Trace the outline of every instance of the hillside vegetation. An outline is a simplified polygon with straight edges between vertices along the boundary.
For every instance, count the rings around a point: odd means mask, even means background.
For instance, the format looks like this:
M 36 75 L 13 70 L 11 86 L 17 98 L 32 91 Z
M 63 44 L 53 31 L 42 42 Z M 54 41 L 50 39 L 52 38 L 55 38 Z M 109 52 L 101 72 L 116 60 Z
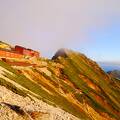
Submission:
M 9 59 L 9 61 L 19 62 L 20 61 L 31 64 L 30 66 L 18 66 L 13 64 L 9 64 L 1 60 L 0 63 L 0 85 L 4 86 L 15 93 L 20 95 L 24 97 L 30 97 L 30 98 L 34 97 L 45 102 L 50 105 L 60 108 L 65 111 L 73 115 L 82 120 L 120 120 L 120 81 L 116 79 L 112 78 L 108 75 L 98 66 L 96 62 L 92 61 L 82 54 L 69 50 L 62 50 L 62 52 L 58 51 L 55 55 L 52 60 L 41 58 L 25 59 L 21 60 L 13 59 Z

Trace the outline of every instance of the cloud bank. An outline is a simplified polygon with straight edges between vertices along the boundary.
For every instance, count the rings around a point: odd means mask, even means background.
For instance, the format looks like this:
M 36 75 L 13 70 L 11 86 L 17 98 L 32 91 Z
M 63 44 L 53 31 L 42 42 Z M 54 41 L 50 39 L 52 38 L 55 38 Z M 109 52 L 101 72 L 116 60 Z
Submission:
M 39 50 L 45 55 L 47 55 L 51 54 L 58 49 L 62 47 L 67 47 L 69 44 L 74 43 L 79 44 L 85 41 L 90 41 L 89 34 L 89 30 L 93 28 L 97 30 L 109 25 L 111 19 L 120 17 L 120 0 L 18 0 L 20 1 L 14 0 L 0 0 L 0 40 L 4 40 L 7 42 L 14 44 L 19 44 L 30 47 L 34 49 Z

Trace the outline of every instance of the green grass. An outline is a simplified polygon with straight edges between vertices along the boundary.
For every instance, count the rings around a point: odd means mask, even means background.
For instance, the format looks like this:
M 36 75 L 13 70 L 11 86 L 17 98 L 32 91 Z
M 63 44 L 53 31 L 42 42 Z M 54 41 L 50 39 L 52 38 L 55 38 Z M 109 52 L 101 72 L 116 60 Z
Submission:
M 7 81 L 2 78 L 0 78 L 0 85 L 4 86 L 9 89 L 15 93 L 20 95 L 26 97 L 27 95 L 25 91 L 20 89 L 11 83 Z
M 109 97 L 111 99 L 113 99 L 111 100 L 115 102 L 114 103 L 118 106 L 120 106 L 120 101 L 117 100 L 117 96 L 114 91 L 109 88 L 111 87 L 108 87 L 109 83 L 109 81 L 105 80 L 105 74 L 101 75 L 100 75 L 93 69 L 92 68 L 94 67 L 91 67 L 80 59 L 80 56 L 79 56 L 74 53 L 73 53 L 69 55 L 69 59 L 71 62 L 76 68 L 77 69 L 81 72 L 82 70 L 83 74 L 86 74 L 88 78 L 89 77 L 93 79 L 93 80 L 97 82 L 98 86 L 99 84 L 100 86 L 105 92 Z M 78 67 L 79 66 L 81 67 Z

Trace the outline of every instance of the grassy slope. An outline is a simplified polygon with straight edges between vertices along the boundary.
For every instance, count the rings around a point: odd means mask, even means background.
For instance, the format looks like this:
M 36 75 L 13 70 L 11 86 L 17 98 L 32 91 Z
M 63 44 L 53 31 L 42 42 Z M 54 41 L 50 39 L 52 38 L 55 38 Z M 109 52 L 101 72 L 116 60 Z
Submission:
M 25 96 L 27 94 L 34 95 L 32 96 L 39 98 L 37 99 L 41 99 L 46 102 L 55 106 L 58 106 L 72 114 L 76 115 L 77 117 L 82 118 L 86 120 L 88 120 L 91 118 L 87 117 L 87 116 L 84 111 L 83 111 L 78 107 L 74 104 L 69 102 L 66 98 L 62 96 L 58 93 L 53 90 L 52 87 L 50 90 L 47 85 L 47 89 L 53 93 L 52 95 L 50 94 L 41 87 L 41 85 L 41 84 L 43 85 L 42 83 L 40 84 L 38 84 L 33 81 L 32 81 L 24 76 L 23 74 L 19 74 L 16 70 L 9 66 L 5 63 L 1 61 L 0 62 L 0 66 L 1 66 L 14 74 L 15 75 L 12 75 L 6 72 L 3 73 L 5 73 L 4 76 L 17 83 L 27 89 L 25 90 L 21 90 L 18 86 L 17 88 L 14 84 L 10 83 L 7 81 L 1 78 L 0 80 L 0 84 L 6 86 L 13 91 L 14 91 L 19 94 Z M 35 95 L 31 93 L 31 92 L 35 93 Z M 82 111 L 82 114 L 79 113 Z
M 93 69 L 95 67 L 90 65 L 93 63 L 88 63 L 84 61 L 85 59 L 86 58 L 82 58 L 80 54 L 72 52 L 69 53 L 67 53 L 68 57 L 68 58 L 65 59 L 61 58 L 60 61 L 65 67 L 64 72 L 74 84 L 82 90 L 90 100 L 91 101 L 95 104 L 91 104 L 94 109 L 98 109 L 101 112 L 107 112 L 108 114 L 113 116 L 118 119 L 120 118 L 120 110 L 119 112 L 120 106 L 120 95 L 119 88 L 118 90 L 115 86 L 114 88 L 111 83 L 113 82 L 112 80 L 108 78 L 108 77 L 104 72 L 99 69 L 100 71 Z M 101 89 L 101 92 L 98 92 L 92 89 L 92 90 L 90 89 L 89 84 L 87 85 L 79 76 L 80 73 L 85 76 L 94 83 Z M 102 106 L 105 104 L 101 104 L 99 100 L 94 99 L 95 97 L 94 95 L 101 97 L 102 99 L 107 101 L 107 103 L 108 105 L 105 106 Z M 107 107 L 109 104 L 109 107 L 107 109 Z M 90 61 L 87 58 L 88 62 Z M 113 88 L 115 89 L 110 89 Z M 118 116 L 119 114 L 119 118 Z M 101 73 L 103 74 L 100 74 Z M 115 85 L 115 82 L 114 83 Z
M 13 68 L 5 63 L 1 61 L 0 62 L 0 66 L 6 69 L 12 73 L 13 73 L 13 75 L 5 71 L 3 75 L 4 77 L 9 79 L 11 81 L 7 81 L 7 79 L 3 79 L 1 76 L 0 83 L 0 84 L 5 86 L 15 92 L 21 95 L 25 96 L 29 94 L 50 104 L 56 106 L 58 106 L 68 112 L 76 116 L 76 117 L 84 119 L 84 120 L 95 119 L 95 118 L 100 119 L 106 118 L 107 119 L 113 118 L 119 120 L 120 118 L 120 93 L 120 89 L 118 85 L 117 86 L 118 81 L 110 79 L 96 64 L 89 60 L 87 58 L 80 54 L 72 52 L 68 52 L 67 55 L 69 57 L 65 58 L 57 59 L 55 63 L 55 61 L 44 61 L 47 62 L 47 66 L 44 67 L 52 74 L 50 75 L 49 75 L 44 72 L 42 72 L 38 69 L 42 67 L 37 67 L 26 69 L 23 68 L 18 71 L 18 68 Z M 95 87 L 96 85 L 98 89 L 94 89 L 89 85 L 90 81 Z M 15 83 L 11 83 L 9 82 L 13 81 L 19 85 L 20 85 L 24 88 L 17 87 Z M 94 115 L 87 110 L 89 108 L 92 112 L 96 113 Z M 58 63 L 64 67 L 59 67 Z M 82 77 L 78 76 L 80 75 L 84 76 Z

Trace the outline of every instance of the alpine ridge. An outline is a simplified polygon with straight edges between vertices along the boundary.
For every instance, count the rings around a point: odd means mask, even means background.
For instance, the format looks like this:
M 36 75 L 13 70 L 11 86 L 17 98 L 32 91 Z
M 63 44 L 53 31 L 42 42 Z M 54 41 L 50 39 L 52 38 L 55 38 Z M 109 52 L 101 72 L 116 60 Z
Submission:
M 120 120 L 120 81 L 110 76 L 101 69 L 97 63 L 88 58 L 83 54 L 71 50 L 65 49 L 60 49 L 53 57 L 52 59 L 49 59 L 42 57 L 29 56 L 25 55 L 20 59 L 16 58 L 6 57 L 0 56 L 0 120 L 7 120 L 5 119 L 11 120 L 15 119 L 20 120 Z M 3 42 L 2 44 L 5 46 Z M 1 49 L 3 50 L 3 46 Z

